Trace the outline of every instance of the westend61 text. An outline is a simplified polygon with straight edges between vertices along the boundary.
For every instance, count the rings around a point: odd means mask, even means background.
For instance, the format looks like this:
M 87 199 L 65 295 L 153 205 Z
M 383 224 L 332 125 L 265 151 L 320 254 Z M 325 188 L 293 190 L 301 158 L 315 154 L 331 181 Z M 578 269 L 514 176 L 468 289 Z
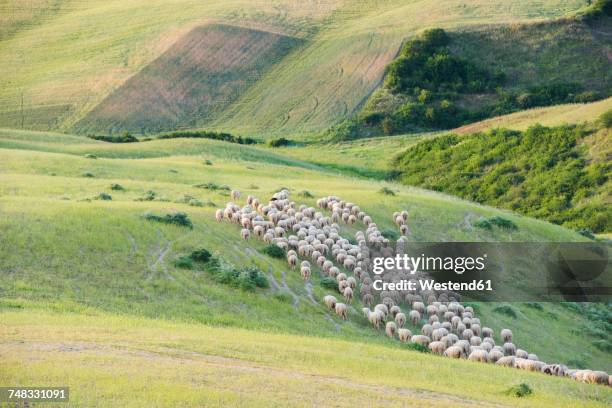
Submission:
M 402 280 L 395 282 L 384 282 L 381 280 L 373 280 L 373 286 L 375 290 L 390 291 L 402 291 L 406 290 L 410 291 L 414 291 L 418 290 L 423 291 L 429 291 L 433 290 L 438 291 L 492 291 L 493 289 L 491 280 L 475 280 L 468 282 L 454 282 L 450 281 L 444 282 L 437 282 L 432 279 L 420 279 L 417 281 Z

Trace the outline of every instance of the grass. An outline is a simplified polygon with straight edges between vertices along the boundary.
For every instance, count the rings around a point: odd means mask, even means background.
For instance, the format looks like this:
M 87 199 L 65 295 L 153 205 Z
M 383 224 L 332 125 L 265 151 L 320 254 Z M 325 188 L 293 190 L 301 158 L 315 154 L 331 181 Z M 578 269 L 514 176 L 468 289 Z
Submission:
M 442 4 L 434 0 L 407 3 L 401 0 L 346 2 L 335 0 L 313 4 L 292 0 L 285 0 L 265 5 L 244 0 L 214 1 L 181 0 L 170 3 L 161 0 L 124 2 L 95 0 L 86 2 L 69 3 L 57 13 L 43 7 L 40 14 L 16 18 L 23 27 L 31 20 L 43 21 L 2 40 L 0 70 L 3 74 L 0 93 L 0 125 L 45 130 L 70 128 L 128 80 L 169 49 L 181 37 L 195 27 L 211 21 L 245 26 L 302 38 L 308 41 L 299 51 L 286 56 L 220 114 L 211 118 L 209 125 L 224 130 L 235 130 L 241 133 L 301 133 L 325 129 L 340 117 L 353 112 L 378 85 L 385 65 L 393 58 L 403 40 L 425 27 L 439 26 L 450 29 L 481 24 L 528 21 L 562 16 L 584 7 L 584 0 L 529 2 L 511 5 L 501 0 L 469 3 L 458 1 Z

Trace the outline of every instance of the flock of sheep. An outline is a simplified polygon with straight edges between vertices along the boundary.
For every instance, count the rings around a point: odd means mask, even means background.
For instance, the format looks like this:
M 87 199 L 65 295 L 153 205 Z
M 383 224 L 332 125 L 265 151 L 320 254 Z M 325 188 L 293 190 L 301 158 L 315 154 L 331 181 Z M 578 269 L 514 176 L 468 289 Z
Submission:
M 231 191 L 232 201 L 214 214 L 219 223 L 225 219 L 241 226 L 241 237 L 246 240 L 253 235 L 286 251 L 287 262 L 291 268 L 298 268 L 303 279 L 308 280 L 313 272 L 311 262 L 316 264 L 325 276 L 336 279 L 338 292 L 344 298 L 342 303 L 333 295 L 324 296 L 323 303 L 344 320 L 348 320 L 350 304 L 358 291 L 363 306 L 363 316 L 377 329 L 384 328 L 387 336 L 426 347 L 434 353 L 451 358 L 464 358 L 474 361 L 533 371 L 539 371 L 549 375 L 569 377 L 581 382 L 612 385 L 612 377 L 602 371 L 571 369 L 562 364 L 548 364 L 539 360 L 538 356 L 516 347 L 512 341 L 513 335 L 510 329 L 500 330 L 500 345 L 496 344 L 493 329 L 483 326 L 471 307 L 460 305 L 458 295 L 451 292 L 439 293 L 388 291 L 375 291 L 370 274 L 370 247 L 390 251 L 390 241 L 383 236 L 370 216 L 353 203 L 343 201 L 334 196 L 322 197 L 316 202 L 321 211 L 289 200 L 289 191 L 285 189 L 274 194 L 266 205 L 250 194 L 246 199 L 246 206 L 242 207 L 235 204 L 240 198 L 240 191 Z M 338 223 L 352 224 L 362 221 L 366 229 L 355 234 L 357 245 L 340 236 Z M 393 220 L 402 234 L 397 244 L 406 242 L 408 211 L 393 213 Z M 399 271 L 382 276 L 385 281 L 404 278 Z M 405 327 L 408 321 L 416 329 L 423 319 L 428 319 L 417 334 Z M 331 210 L 331 216 L 325 216 L 323 210 Z M 401 244 L 395 250 L 401 253 Z M 381 302 L 374 305 L 376 297 Z M 404 312 L 400 304 L 407 306 Z

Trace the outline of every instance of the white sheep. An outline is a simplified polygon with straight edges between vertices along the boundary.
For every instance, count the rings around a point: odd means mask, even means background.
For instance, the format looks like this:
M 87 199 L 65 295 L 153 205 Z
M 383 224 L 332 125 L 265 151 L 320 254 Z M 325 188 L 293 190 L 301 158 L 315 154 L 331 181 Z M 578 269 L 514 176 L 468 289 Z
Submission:
M 400 312 L 395 315 L 395 321 L 398 327 L 400 328 L 404 327 L 404 326 L 406 322 L 406 318 L 405 314 Z
M 387 322 L 386 324 L 385 331 L 388 337 L 389 337 L 393 338 L 397 330 L 397 328 L 395 322 Z
M 411 330 L 403 328 L 399 328 L 398 331 L 398 337 L 401 342 L 408 342 L 412 336 Z
M 346 304 L 340 303 L 336 303 L 335 307 L 335 311 L 338 316 L 341 316 L 343 320 L 348 320 L 348 308 Z

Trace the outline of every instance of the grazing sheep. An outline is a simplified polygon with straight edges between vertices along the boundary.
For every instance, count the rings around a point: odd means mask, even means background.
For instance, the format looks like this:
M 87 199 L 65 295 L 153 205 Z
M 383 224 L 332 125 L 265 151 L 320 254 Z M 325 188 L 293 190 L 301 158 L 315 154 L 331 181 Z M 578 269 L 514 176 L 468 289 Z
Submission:
M 240 191 L 236 190 L 232 190 L 230 194 L 232 201 L 237 201 L 240 197 L 241 194 Z
M 310 278 L 311 274 L 311 270 L 309 266 L 302 266 L 300 269 L 301 276 L 304 280 L 308 280 Z
M 297 256 L 293 255 L 289 255 L 287 259 L 289 264 L 292 267 L 290 268 L 295 268 L 297 265 L 298 260 Z
M 494 334 L 494 332 L 491 328 L 487 327 L 483 327 L 481 331 L 482 331 L 482 337 L 487 338 L 492 338 Z
M 397 328 L 395 322 L 387 322 L 386 324 L 385 331 L 388 337 L 389 337 L 393 338 L 397 330 Z
M 324 295 L 324 302 L 328 308 L 333 309 L 335 309 L 336 303 L 337 305 L 337 300 L 334 296 L 330 295 L 326 295 L 325 297 Z
M 248 240 L 250 236 L 250 230 L 245 228 L 241 230 L 241 235 L 242 239 L 247 240 Z
M 416 310 L 411 310 L 409 313 L 409 317 L 412 324 L 412 325 L 416 326 L 419 322 L 421 318 L 420 313 Z
M 539 359 L 537 355 L 532 353 L 529 353 L 527 358 L 530 360 L 540 361 L 539 360 Z
M 515 360 L 515 365 L 514 363 L 515 368 L 522 369 L 530 371 L 541 371 L 541 370 L 545 365 L 545 363 L 538 361 L 530 360 L 522 358 L 516 357 Z
M 456 328 L 455 330 L 458 335 L 462 334 L 466 329 L 466 327 L 463 323 L 459 323 Z
M 511 330 L 507 329 L 502 329 L 500 333 L 502 340 L 504 343 L 508 343 L 512 341 L 512 339 L 513 335 Z
M 393 318 L 395 318 L 397 314 L 401 312 L 400 306 L 394 305 L 389 310 Z
M 348 320 L 348 308 L 346 304 L 340 303 L 336 303 L 335 307 L 335 311 L 338 316 L 341 316 L 343 320 Z
M 384 320 L 384 313 L 379 310 L 374 310 L 376 311 L 372 312 L 368 315 L 368 319 L 373 326 L 377 329 L 381 328 L 380 327 L 380 325 Z
M 362 303 L 367 306 L 369 307 L 374 301 L 374 296 L 370 293 L 365 293 L 362 297 Z
M 469 351 L 470 351 L 470 345 L 468 341 L 466 340 L 457 340 L 454 345 L 461 348 L 463 352 L 463 354 L 467 356 Z
M 515 353 L 515 356 L 518 358 L 528 359 L 528 354 L 525 350 L 519 349 L 517 349 Z
M 343 294 L 343 295 L 348 303 L 351 303 L 353 298 L 353 290 L 348 286 L 344 289 Z
M 430 341 L 430 339 L 428 336 L 422 335 L 415 335 L 411 337 L 411 342 L 417 344 L 419 344 L 425 347 L 427 347 Z
M 223 210 L 219 209 L 215 211 L 215 217 L 217 222 L 221 222 L 222 221 L 224 217 L 224 213 Z
M 498 365 L 509 367 L 514 367 L 515 359 L 515 357 L 513 356 L 505 356 L 498 359 L 495 364 Z
M 429 343 L 428 347 L 433 353 L 441 355 L 443 354 L 446 348 L 446 344 L 440 341 L 434 341 L 430 343 Z
M 575 379 L 581 382 L 591 384 L 609 384 L 609 378 L 608 374 L 602 371 L 582 370 L 578 370 L 575 374 Z
M 418 312 L 422 315 L 425 313 L 425 307 L 424 303 L 420 302 L 414 302 L 412 305 L 412 309 Z
M 504 343 L 502 347 L 506 356 L 510 356 L 510 355 L 514 356 L 516 353 L 516 347 L 513 343 L 507 342 L 505 343 Z
M 432 331 L 431 336 L 434 341 L 439 341 L 445 336 L 449 333 L 448 332 L 446 329 L 442 328 L 439 328 Z
M 344 293 L 345 288 L 349 287 L 348 286 L 347 282 L 344 280 L 343 280 L 338 283 L 338 289 L 340 293 Z
M 398 327 L 400 328 L 404 327 L 404 326 L 406 322 L 406 318 L 405 314 L 400 312 L 395 315 L 395 321 Z
M 374 309 L 375 311 L 377 310 L 381 312 L 384 315 L 385 319 L 388 314 L 388 309 L 386 305 L 382 304 L 377 304 Z
M 474 324 L 473 321 L 470 327 L 470 328 L 473 332 L 475 336 L 480 336 L 481 332 L 481 328 L 479 324 Z
M 336 280 L 338 283 L 342 281 L 346 281 L 347 279 L 347 278 L 346 274 L 342 273 L 340 273 L 336 276 Z
M 332 266 L 328 271 L 330 277 L 336 277 L 339 273 L 339 269 L 337 267 L 333 266 Z
M 398 337 L 401 342 L 408 342 L 412 336 L 411 330 L 403 328 L 399 328 L 398 331 Z
M 351 276 L 352 277 L 348 277 L 346 280 L 347 283 L 350 288 L 355 289 L 357 284 L 355 278 Z
M 494 347 L 495 346 L 495 342 L 493 338 L 491 337 L 484 337 L 483 339 L 483 343 L 488 343 L 492 346 Z
M 439 322 L 439 319 L 437 315 L 433 315 L 431 316 L 430 316 L 428 320 L 430 324 L 432 324 L 436 322 Z
M 493 347 L 490 343 L 486 342 L 482 342 L 479 346 L 481 348 L 489 352 L 493 349 Z
M 472 336 L 469 340 L 470 344 L 474 346 L 479 346 L 482 344 L 482 340 L 480 337 L 476 336 Z
M 481 362 L 486 364 L 489 360 L 488 354 L 485 350 L 479 349 L 477 350 L 473 350 L 468 357 L 468 360 L 473 361 Z
M 543 366 L 541 370 L 544 373 L 549 375 L 558 376 L 565 376 L 566 372 L 568 371 L 568 367 L 564 365 L 560 364 L 548 364 L 544 366 Z
M 466 340 L 470 340 L 474 335 L 473 331 L 470 329 L 465 329 L 461 334 L 462 338 Z
M 429 337 L 431 336 L 434 329 L 433 328 L 430 324 L 426 324 L 422 326 L 421 331 L 422 334 Z
M 458 359 L 463 357 L 464 353 L 462 348 L 457 346 L 452 346 L 447 348 L 444 352 L 444 356 Z
M 490 350 L 488 353 L 489 362 L 494 363 L 495 363 L 499 360 L 504 357 L 504 355 L 501 351 L 497 350 Z M 485 343 L 483 344 L 487 344 L 489 343 Z

